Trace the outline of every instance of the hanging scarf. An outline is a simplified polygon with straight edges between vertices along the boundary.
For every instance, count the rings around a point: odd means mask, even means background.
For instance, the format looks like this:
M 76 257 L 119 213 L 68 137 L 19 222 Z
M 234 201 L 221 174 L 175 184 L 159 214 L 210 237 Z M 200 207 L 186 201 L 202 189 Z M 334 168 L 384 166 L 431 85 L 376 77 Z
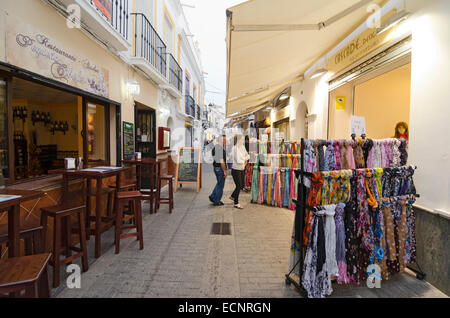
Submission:
M 324 298 L 329 291 L 331 287 L 329 284 L 327 266 L 325 260 L 325 256 L 326 252 L 325 247 L 325 239 L 324 226 L 322 217 L 324 214 L 323 210 L 313 213 L 315 214 L 306 253 L 303 271 L 303 275 L 301 281 L 303 287 L 307 292 L 309 298 Z
M 344 203 L 340 203 L 336 205 L 335 214 L 336 238 L 336 258 L 338 269 L 338 273 L 337 282 L 340 284 L 344 283 L 346 284 L 351 282 L 347 274 L 346 251 L 346 242 L 344 220 L 343 220 L 345 205 Z
M 328 281 L 328 289 L 327 294 L 331 295 L 332 291 L 331 284 L 331 275 L 335 276 L 339 275 L 339 270 L 336 259 L 336 229 L 334 217 L 335 213 L 336 205 L 330 205 L 323 207 L 325 210 L 325 226 L 324 224 L 325 239 L 326 261 L 328 273 L 327 277 Z

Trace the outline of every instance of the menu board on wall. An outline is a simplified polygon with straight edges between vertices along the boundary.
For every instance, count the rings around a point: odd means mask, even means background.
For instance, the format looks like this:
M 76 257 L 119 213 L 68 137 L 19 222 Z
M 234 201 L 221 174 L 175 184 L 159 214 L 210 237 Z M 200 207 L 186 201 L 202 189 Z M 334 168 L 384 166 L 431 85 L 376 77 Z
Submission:
M 133 123 L 123 122 L 123 137 L 124 159 L 127 160 L 133 159 L 134 155 L 134 127 Z

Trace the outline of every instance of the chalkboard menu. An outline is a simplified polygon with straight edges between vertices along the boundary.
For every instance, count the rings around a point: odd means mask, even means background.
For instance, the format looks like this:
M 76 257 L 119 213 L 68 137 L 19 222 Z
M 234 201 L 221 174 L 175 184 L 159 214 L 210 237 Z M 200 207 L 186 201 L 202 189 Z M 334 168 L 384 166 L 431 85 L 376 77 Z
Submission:
M 179 149 L 177 167 L 176 171 L 175 190 L 176 193 L 179 184 L 197 184 L 197 193 L 201 185 L 201 176 L 202 178 L 201 169 L 201 148 L 192 148 L 184 147 Z
M 133 123 L 123 122 L 123 139 L 124 155 L 124 159 L 127 160 L 133 159 L 134 155 L 134 127 Z

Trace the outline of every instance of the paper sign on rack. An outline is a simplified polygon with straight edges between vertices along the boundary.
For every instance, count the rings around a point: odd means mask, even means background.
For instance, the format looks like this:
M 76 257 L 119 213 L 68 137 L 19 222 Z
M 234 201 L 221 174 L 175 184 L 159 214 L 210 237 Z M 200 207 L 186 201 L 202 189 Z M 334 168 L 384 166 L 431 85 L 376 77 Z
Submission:
M 361 135 L 366 134 L 365 119 L 365 117 L 351 116 L 351 133 L 357 135 Z

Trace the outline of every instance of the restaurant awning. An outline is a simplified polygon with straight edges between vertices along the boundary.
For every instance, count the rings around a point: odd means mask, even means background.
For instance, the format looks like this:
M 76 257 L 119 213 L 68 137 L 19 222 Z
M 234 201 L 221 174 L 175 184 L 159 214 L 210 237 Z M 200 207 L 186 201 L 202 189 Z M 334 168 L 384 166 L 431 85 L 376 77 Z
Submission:
M 251 0 L 227 9 L 227 88 L 226 113 L 227 117 L 239 116 L 250 108 L 270 104 L 271 100 L 284 89 L 293 83 L 303 79 L 304 72 L 341 41 L 372 14 L 373 4 L 382 5 L 387 1 L 385 0 Z

